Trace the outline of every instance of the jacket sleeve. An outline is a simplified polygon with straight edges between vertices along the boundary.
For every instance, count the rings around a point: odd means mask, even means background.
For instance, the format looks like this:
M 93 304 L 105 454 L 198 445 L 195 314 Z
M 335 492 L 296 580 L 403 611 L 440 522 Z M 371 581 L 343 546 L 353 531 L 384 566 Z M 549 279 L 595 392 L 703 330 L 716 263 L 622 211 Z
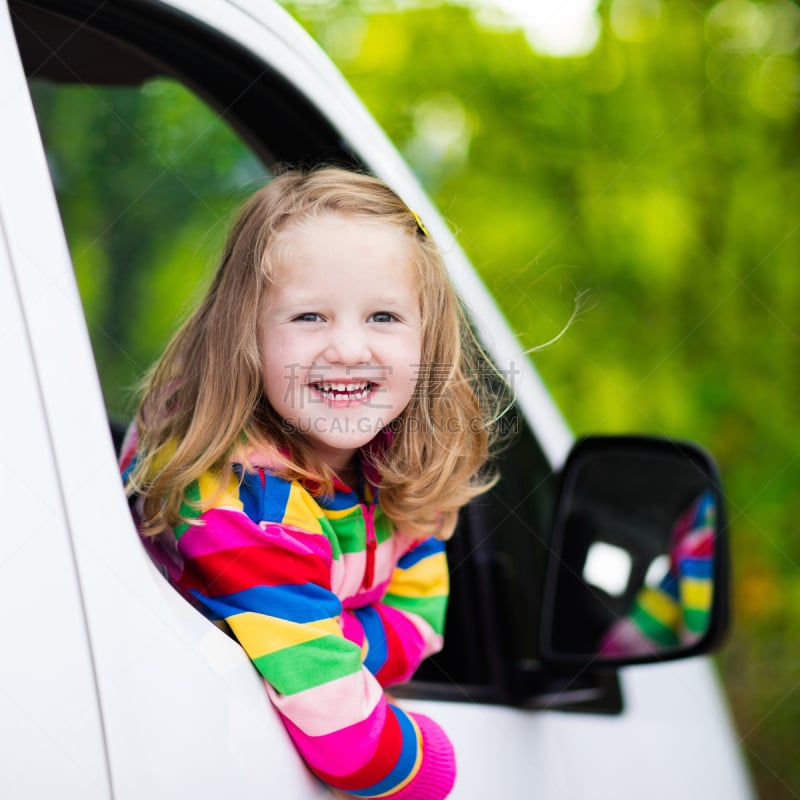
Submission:
M 449 586 L 449 577 L 444 542 L 431 538 L 414 542 L 399 559 L 383 599 L 364 607 L 345 612 L 344 627 L 346 636 L 361 646 L 364 664 L 383 687 L 408 681 L 425 658 L 441 649 Z
M 222 493 L 196 484 L 189 493 L 190 500 L 213 495 L 215 506 L 202 510 L 195 522 L 175 529 L 176 563 L 180 565 L 176 583 L 213 621 L 225 621 L 267 683 L 269 694 L 297 748 L 313 771 L 331 786 L 358 797 L 387 797 L 393 800 L 439 800 L 448 794 L 456 777 L 452 745 L 441 728 L 425 716 L 407 713 L 386 701 L 379 682 L 362 662 L 362 648 L 344 636 L 340 622 L 342 607 L 330 584 L 332 552 L 327 537 L 281 524 L 256 524 L 244 513 L 233 483 Z

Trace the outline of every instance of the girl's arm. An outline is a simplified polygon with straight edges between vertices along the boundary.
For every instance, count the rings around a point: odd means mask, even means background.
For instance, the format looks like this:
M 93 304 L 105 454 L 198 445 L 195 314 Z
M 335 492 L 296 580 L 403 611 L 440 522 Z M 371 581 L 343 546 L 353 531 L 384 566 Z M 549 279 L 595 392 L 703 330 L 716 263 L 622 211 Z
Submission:
M 190 498 L 215 497 L 215 507 L 204 510 L 195 524 L 177 527 L 174 542 L 181 567 L 173 581 L 212 619 L 225 621 L 266 681 L 270 695 L 298 749 L 314 772 L 331 786 L 359 797 L 385 796 L 394 800 L 440 800 L 450 792 L 456 772 L 452 746 L 441 728 L 426 717 L 405 712 L 386 701 L 380 683 L 362 663 L 361 647 L 344 637 L 339 621 L 343 607 L 330 587 L 331 547 L 326 536 L 276 524 L 259 527 L 242 511 L 234 479 L 221 497 L 217 488 L 201 482 L 189 492 Z
M 449 579 L 444 542 L 432 538 L 415 542 L 399 560 L 383 600 L 344 613 L 343 620 L 344 635 L 361 647 L 364 664 L 384 687 L 408 681 L 424 659 L 441 649 L 449 586 Z

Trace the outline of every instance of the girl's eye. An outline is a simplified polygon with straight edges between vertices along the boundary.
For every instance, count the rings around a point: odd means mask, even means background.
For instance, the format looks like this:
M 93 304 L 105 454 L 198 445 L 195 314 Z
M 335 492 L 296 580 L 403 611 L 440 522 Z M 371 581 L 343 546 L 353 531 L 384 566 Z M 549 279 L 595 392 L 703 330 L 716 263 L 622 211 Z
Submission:
M 310 312 L 297 315 L 293 318 L 293 321 L 304 322 L 319 322 L 322 318 L 320 314 L 313 312 Z
M 370 320 L 379 323 L 384 323 L 397 321 L 398 319 L 395 315 L 389 312 L 377 312 L 372 314 Z

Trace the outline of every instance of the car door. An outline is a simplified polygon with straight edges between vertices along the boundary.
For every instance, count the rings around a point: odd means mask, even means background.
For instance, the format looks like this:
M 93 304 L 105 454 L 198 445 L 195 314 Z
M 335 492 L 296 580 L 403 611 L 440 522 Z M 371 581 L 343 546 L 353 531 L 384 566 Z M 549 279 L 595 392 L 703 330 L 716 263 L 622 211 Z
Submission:
M 72 540 L 44 404 L 41 379 L 34 353 L 41 345 L 41 332 L 28 324 L 28 309 L 41 309 L 42 297 L 52 286 L 49 262 L 67 254 L 42 235 L 47 214 L 56 222 L 56 212 L 40 153 L 30 145 L 35 136 L 35 123 L 26 101 L 24 77 L 11 57 L 14 52 L 4 11 L 0 9 L 0 90 L 4 116 L 20 124 L 4 126 L 0 156 L 0 372 L 2 379 L 0 426 L 0 507 L 2 511 L 2 535 L 0 539 L 0 602 L 3 636 L 0 664 L 0 747 L 4 755 L 0 772 L 0 794 L 4 797 L 78 796 L 90 800 L 110 797 L 110 784 L 94 669 Z M 19 270 L 30 273 L 24 285 L 17 280 Z M 44 209 L 38 193 L 44 187 Z

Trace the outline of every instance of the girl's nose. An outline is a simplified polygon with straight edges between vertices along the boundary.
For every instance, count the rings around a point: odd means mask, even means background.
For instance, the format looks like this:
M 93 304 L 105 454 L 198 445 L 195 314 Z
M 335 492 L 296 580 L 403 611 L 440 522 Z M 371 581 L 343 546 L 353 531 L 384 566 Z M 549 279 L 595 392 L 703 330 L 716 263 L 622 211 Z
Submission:
M 359 326 L 348 326 L 340 325 L 331 330 L 331 336 L 324 354 L 326 362 L 333 364 L 357 364 L 368 363 L 372 357 L 366 334 Z

